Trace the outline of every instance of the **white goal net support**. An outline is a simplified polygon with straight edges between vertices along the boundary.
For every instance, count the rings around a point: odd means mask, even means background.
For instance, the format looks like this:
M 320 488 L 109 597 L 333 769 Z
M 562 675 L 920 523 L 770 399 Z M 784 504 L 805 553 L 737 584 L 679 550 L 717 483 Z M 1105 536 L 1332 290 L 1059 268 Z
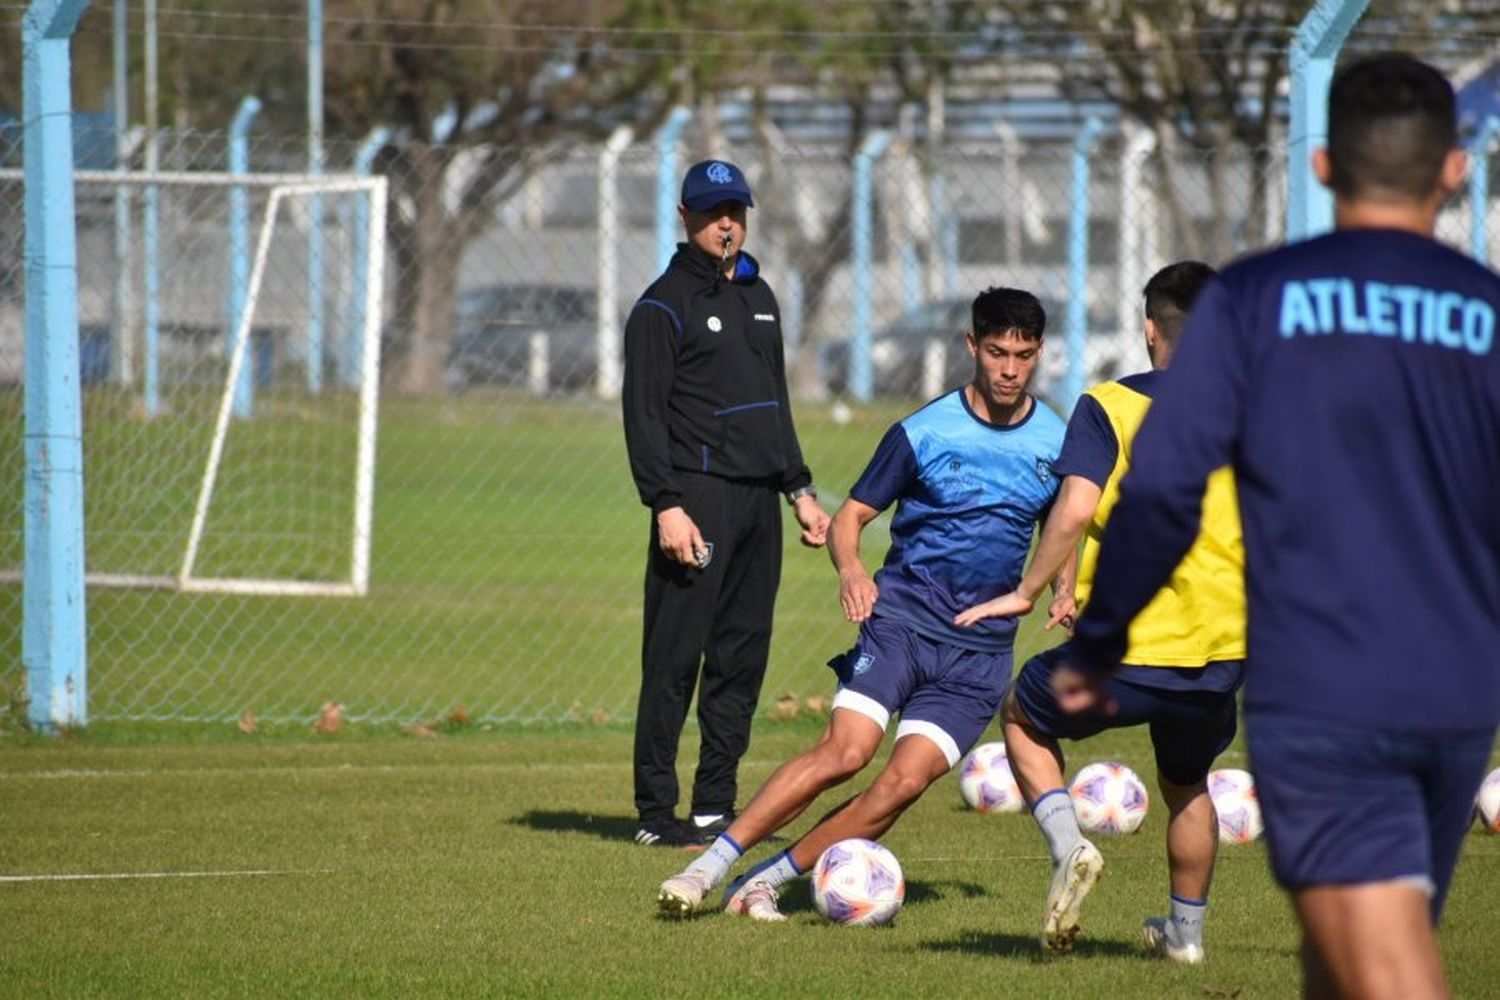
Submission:
M 385 178 L 367 176 L 77 172 L 80 369 L 84 403 L 86 581 L 91 585 L 275 596 L 361 596 L 369 585 L 384 274 L 387 190 Z M 25 365 L 21 297 L 7 295 L 0 275 L 0 406 L 5 420 L 19 423 Z M 14 543 L 0 543 L 0 576 L 19 579 L 19 529 Z M 0 170 L 0 206 L 20 205 L 20 172 Z

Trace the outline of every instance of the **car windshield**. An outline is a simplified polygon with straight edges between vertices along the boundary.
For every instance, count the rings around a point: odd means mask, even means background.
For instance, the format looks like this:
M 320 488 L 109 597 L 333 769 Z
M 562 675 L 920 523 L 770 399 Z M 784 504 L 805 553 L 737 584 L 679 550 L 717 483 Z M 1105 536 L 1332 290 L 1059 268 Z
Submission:
M 501 324 L 552 324 L 566 322 L 585 322 L 594 319 L 594 295 L 586 289 L 539 285 L 507 285 L 473 289 L 461 294 L 456 303 L 456 313 L 461 318 Z

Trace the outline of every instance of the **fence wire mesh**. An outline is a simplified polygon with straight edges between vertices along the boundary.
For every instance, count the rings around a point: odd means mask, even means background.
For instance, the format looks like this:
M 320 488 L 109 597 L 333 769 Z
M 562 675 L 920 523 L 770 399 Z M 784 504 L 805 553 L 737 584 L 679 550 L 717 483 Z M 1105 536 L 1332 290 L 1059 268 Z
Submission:
M 661 154 L 652 142 L 615 149 L 580 147 L 538 150 L 446 149 L 438 162 L 383 152 L 373 163 L 391 182 L 370 589 L 363 598 L 256 596 L 90 586 L 87 594 L 92 719 L 308 719 L 331 699 L 357 720 L 427 720 L 461 705 L 476 720 L 603 720 L 633 716 L 639 672 L 640 610 L 649 518 L 630 484 L 616 397 L 623 318 L 681 231 L 673 215 L 659 217 Z M 827 148 L 733 149 L 756 191 L 747 244 L 779 297 L 797 426 L 817 483 L 831 508 L 854 480 L 888 424 L 972 371 L 962 340 L 969 300 L 987 285 L 1014 285 L 1036 291 L 1049 312 L 1044 365 L 1033 388 L 1066 417 L 1075 389 L 1144 367 L 1139 289 L 1158 266 L 1190 256 L 1217 264 L 1281 237 L 1283 150 L 1209 158 L 1108 133 L 1091 146 L 1006 141 L 929 150 L 894 145 L 870 166 L 868 244 L 860 246 L 854 160 Z M 176 573 L 224 379 L 236 283 L 235 230 L 226 188 L 162 190 L 157 259 L 161 403 L 154 411 L 143 387 L 145 246 L 140 188 L 133 189 L 119 247 L 118 187 L 78 186 L 81 368 L 84 395 L 86 556 L 90 573 Z M 253 327 L 253 406 L 232 422 L 203 552 L 223 572 L 311 579 L 330 575 L 348 552 L 355 421 L 351 358 L 359 268 L 354 197 L 325 195 L 318 226 L 304 203 L 277 233 Z M 21 183 L 0 182 L 0 567 L 1 685 L 22 693 L 21 635 L 23 302 Z M 799 549 L 790 530 L 764 700 L 827 692 L 825 660 L 851 643 L 826 555 Z M 223 170 L 227 135 L 163 134 L 162 170 Z M 1443 215 L 1439 236 L 1466 249 L 1495 225 L 1491 211 L 1458 198 Z M 322 274 L 323 385 L 308 386 L 309 273 Z M 255 170 L 286 170 L 300 154 L 300 140 L 262 139 L 250 151 Z M 851 379 L 859 314 L 868 316 L 869 393 Z M 506 163 L 489 198 L 465 198 L 466 176 Z M 883 518 L 866 535 L 871 568 L 884 553 Z M 355 149 L 330 147 L 328 161 L 348 170 Z M 321 237 L 321 268 L 310 265 L 308 233 Z

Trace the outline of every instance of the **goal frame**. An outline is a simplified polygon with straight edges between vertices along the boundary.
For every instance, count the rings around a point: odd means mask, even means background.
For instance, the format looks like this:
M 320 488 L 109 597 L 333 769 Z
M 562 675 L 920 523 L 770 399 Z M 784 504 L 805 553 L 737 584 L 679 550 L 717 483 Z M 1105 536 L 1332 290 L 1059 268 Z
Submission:
M 185 592 L 277 596 L 359 597 L 369 591 L 382 316 L 388 183 L 385 177 L 361 175 L 246 174 L 215 172 L 80 171 L 74 173 L 75 183 L 115 185 L 141 189 L 174 186 L 253 188 L 267 192 L 244 304 L 240 314 L 216 415 L 212 441 L 199 485 L 191 525 L 178 572 L 172 576 L 85 572 L 87 586 L 163 589 Z M 364 299 L 360 382 L 357 423 L 352 534 L 348 575 L 341 580 L 314 581 L 245 577 L 202 577 L 195 570 L 233 411 L 235 390 L 244 369 L 259 294 L 280 208 L 289 197 L 361 193 L 369 198 L 366 228 L 368 255 Z M 0 169 L 0 180 L 25 180 L 20 171 Z M 3 573 L 0 578 L 19 578 L 20 573 Z

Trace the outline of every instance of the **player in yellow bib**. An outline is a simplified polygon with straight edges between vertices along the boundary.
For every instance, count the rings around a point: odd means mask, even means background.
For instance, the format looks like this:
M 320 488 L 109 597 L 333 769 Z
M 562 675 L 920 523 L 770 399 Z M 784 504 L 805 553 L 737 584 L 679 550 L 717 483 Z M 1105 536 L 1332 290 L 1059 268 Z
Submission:
M 1218 839 L 1217 818 L 1206 785 L 1207 773 L 1237 732 L 1235 695 L 1242 681 L 1245 652 L 1245 606 L 1242 540 L 1232 473 L 1226 466 L 1210 478 L 1203 497 L 1203 529 L 1170 581 L 1132 623 L 1124 665 L 1113 674 L 1103 708 L 1075 716 L 1060 710 L 1053 689 L 1053 670 L 1067 655 L 1067 644 L 1034 657 L 1023 666 L 1004 704 L 1002 718 L 1011 767 L 1048 844 L 1054 866 L 1042 928 L 1042 945 L 1049 954 L 1068 951 L 1078 934 L 1081 905 L 1103 871 L 1103 855 L 1081 834 L 1064 778 L 1060 739 L 1082 739 L 1107 729 L 1149 724 L 1162 796 L 1169 811 L 1167 846 L 1171 884 L 1169 916 L 1148 918 L 1142 928 L 1146 946 L 1154 955 L 1189 964 L 1204 960 L 1202 928 Z M 1067 581 L 1070 561 L 1078 556 L 1077 588 L 1071 600 L 1065 589 L 1051 604 L 1048 625 L 1071 625 L 1075 611 L 1087 602 L 1102 534 L 1130 461 L 1132 443 L 1167 366 L 1193 300 L 1216 273 L 1206 264 L 1189 261 L 1171 265 L 1156 273 L 1145 287 L 1145 337 L 1153 370 L 1095 386 L 1082 397 L 1070 419 L 1062 451 L 1052 470 L 1063 482 L 1031 562 L 1016 590 L 958 615 L 956 624 L 969 625 L 988 617 L 1025 614 L 1052 578 Z

